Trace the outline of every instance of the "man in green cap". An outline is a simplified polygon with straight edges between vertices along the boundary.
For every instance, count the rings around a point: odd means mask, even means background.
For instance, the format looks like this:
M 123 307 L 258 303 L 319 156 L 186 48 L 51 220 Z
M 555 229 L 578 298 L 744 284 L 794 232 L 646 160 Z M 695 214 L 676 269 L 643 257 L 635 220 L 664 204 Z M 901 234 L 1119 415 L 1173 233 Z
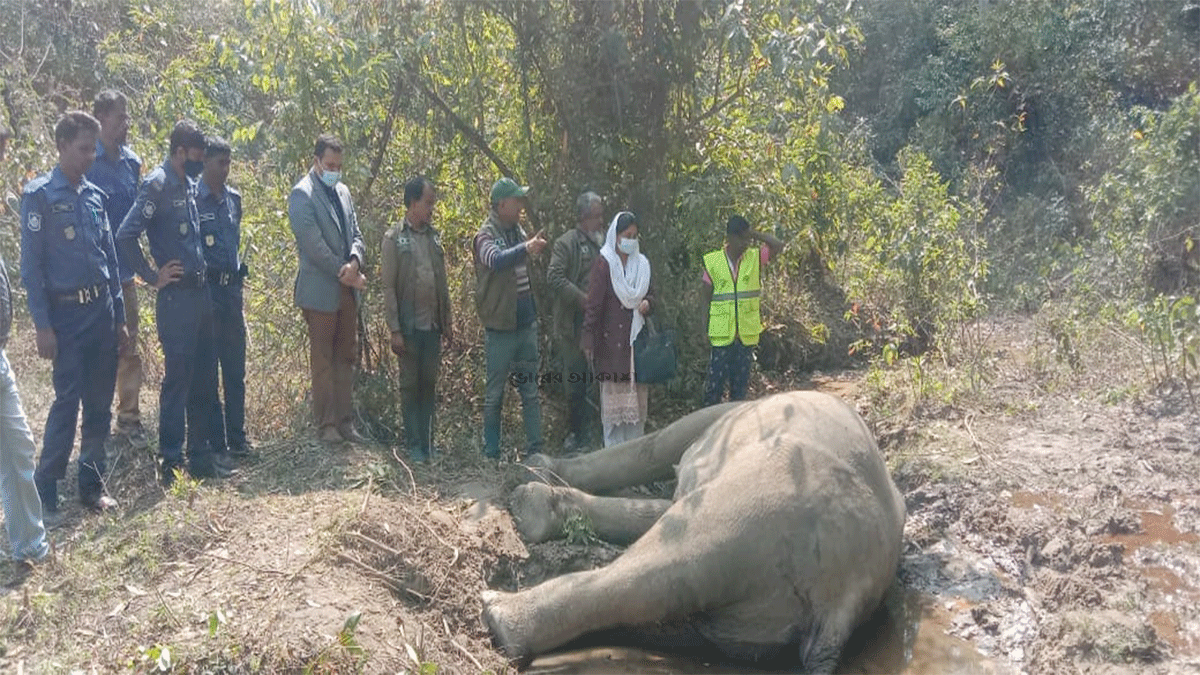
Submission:
M 486 378 L 484 402 L 483 452 L 488 458 L 497 459 L 500 455 L 501 413 L 505 383 L 511 371 L 522 400 L 523 419 L 529 453 L 539 452 L 542 447 L 540 407 L 537 376 L 539 367 L 537 315 L 527 268 L 528 256 L 539 254 L 547 245 L 543 231 L 528 237 L 519 224 L 529 189 L 506 177 L 495 182 L 490 193 L 490 212 L 473 241 L 473 253 L 476 275 L 475 304 L 486 333 Z

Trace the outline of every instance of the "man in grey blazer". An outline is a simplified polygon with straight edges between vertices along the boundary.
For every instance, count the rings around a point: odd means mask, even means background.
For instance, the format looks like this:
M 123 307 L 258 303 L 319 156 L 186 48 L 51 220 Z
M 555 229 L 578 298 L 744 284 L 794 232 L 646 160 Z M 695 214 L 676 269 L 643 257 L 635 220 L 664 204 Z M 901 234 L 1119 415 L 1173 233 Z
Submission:
M 299 264 L 295 288 L 295 301 L 306 321 L 310 342 L 311 385 L 314 422 L 319 438 L 328 443 L 347 441 L 358 443 L 365 441 L 354 428 L 352 402 L 353 370 L 357 355 L 357 315 L 361 291 L 367 282 L 361 271 L 365 251 L 349 189 L 340 181 L 344 147 L 333 135 L 323 134 L 316 139 L 312 169 L 293 187 L 288 200 L 289 222 L 297 243 Z

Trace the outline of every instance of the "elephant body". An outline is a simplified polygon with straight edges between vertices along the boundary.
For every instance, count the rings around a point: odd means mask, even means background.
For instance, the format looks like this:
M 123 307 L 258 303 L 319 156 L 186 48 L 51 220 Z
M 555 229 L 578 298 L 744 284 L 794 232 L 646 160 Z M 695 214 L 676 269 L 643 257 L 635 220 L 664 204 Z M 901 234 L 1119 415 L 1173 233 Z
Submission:
M 634 541 L 618 559 L 602 569 L 565 575 L 516 593 L 484 593 L 484 619 L 500 646 L 514 659 L 527 659 L 589 632 L 617 627 L 653 626 L 658 634 L 673 625 L 684 635 L 699 636 L 732 657 L 753 660 L 774 658 L 784 650 L 794 648 L 807 671 L 831 672 L 850 633 L 874 611 L 894 577 L 900 557 L 905 506 L 869 430 L 854 410 L 836 398 L 816 392 L 790 392 L 747 403 L 720 405 L 698 411 L 649 436 L 571 460 L 539 459 L 549 473 L 591 489 L 614 489 L 623 474 L 641 482 L 666 474 L 677 464 L 677 486 L 673 501 L 594 497 L 576 488 L 532 483 L 516 490 L 512 507 L 521 533 L 535 541 L 557 536 L 570 513 L 583 513 L 601 536 Z

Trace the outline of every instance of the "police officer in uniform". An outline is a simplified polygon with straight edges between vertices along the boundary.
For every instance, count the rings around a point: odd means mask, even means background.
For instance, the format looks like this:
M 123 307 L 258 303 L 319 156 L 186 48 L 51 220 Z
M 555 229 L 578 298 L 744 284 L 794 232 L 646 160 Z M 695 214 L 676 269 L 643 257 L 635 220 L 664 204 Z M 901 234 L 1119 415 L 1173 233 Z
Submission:
M 212 327 L 213 312 L 195 200 L 197 179 L 203 168 L 205 142 L 204 135 L 192 120 L 181 120 L 170 133 L 168 159 L 143 179 L 136 200 L 116 234 L 122 257 L 144 281 L 158 289 L 156 301 L 156 325 L 164 356 L 165 371 L 160 392 L 159 448 L 162 456 L 161 479 L 168 486 L 174 482 L 174 471 L 183 469 L 183 453 L 186 429 L 189 474 L 198 478 L 226 478 L 232 471 L 210 446 L 212 408 L 217 386 Z M 145 231 L 157 269 L 152 268 L 144 257 L 138 240 Z
M 105 209 L 111 228 L 118 228 L 129 211 L 136 197 L 142 164 L 140 157 L 126 144 L 130 121 L 127 98 L 121 92 L 109 89 L 99 92 L 93 102 L 93 114 L 102 126 L 96 145 L 96 158 L 85 177 L 105 192 Z M 142 364 L 139 351 L 139 304 L 133 269 L 119 258 L 126 327 L 129 334 L 129 341 L 119 350 L 116 387 L 117 407 L 116 432 L 136 449 L 148 448 L 148 440 L 141 421 L 139 401 L 142 381 Z
M 94 158 L 99 121 L 83 111 L 71 111 L 62 116 L 54 129 L 60 163 L 51 171 L 27 183 L 21 200 L 21 275 L 35 329 L 39 357 L 53 360 L 55 398 L 47 417 L 42 451 L 34 477 L 47 519 L 58 521 L 58 481 L 64 478 L 71 453 L 81 404 L 83 412 L 78 476 L 80 501 L 95 511 L 116 507 L 116 501 L 104 494 L 105 442 L 109 432 L 119 343 L 126 341 L 124 308 L 111 227 L 104 211 L 104 193 L 84 177 Z
M 245 432 L 245 380 L 246 332 L 243 308 L 243 281 L 249 270 L 239 259 L 241 209 L 241 194 L 226 183 L 231 163 L 231 147 L 221 138 L 209 137 L 206 142 L 204 165 L 198 187 L 197 206 L 208 280 L 213 300 L 215 350 L 224 392 L 224 404 L 218 399 L 214 400 L 211 443 L 218 454 L 227 454 L 235 459 L 251 455 Z

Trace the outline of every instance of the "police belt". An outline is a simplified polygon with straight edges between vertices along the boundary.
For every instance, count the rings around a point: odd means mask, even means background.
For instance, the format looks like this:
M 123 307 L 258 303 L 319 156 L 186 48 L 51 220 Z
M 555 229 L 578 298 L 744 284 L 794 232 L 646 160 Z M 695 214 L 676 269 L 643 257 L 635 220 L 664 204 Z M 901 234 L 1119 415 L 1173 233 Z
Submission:
M 98 300 L 106 299 L 109 293 L 107 284 L 99 284 L 80 288 L 69 292 L 61 292 L 53 294 L 54 301 L 58 304 L 66 304 L 85 305 Z
M 181 277 L 170 284 L 185 288 L 199 288 L 205 286 L 205 273 L 202 271 L 186 273 Z
M 207 272 L 207 279 L 209 284 L 217 286 L 229 286 L 234 285 L 241 286 L 243 277 L 240 271 L 229 272 L 231 271 L 215 270 L 210 268 Z

